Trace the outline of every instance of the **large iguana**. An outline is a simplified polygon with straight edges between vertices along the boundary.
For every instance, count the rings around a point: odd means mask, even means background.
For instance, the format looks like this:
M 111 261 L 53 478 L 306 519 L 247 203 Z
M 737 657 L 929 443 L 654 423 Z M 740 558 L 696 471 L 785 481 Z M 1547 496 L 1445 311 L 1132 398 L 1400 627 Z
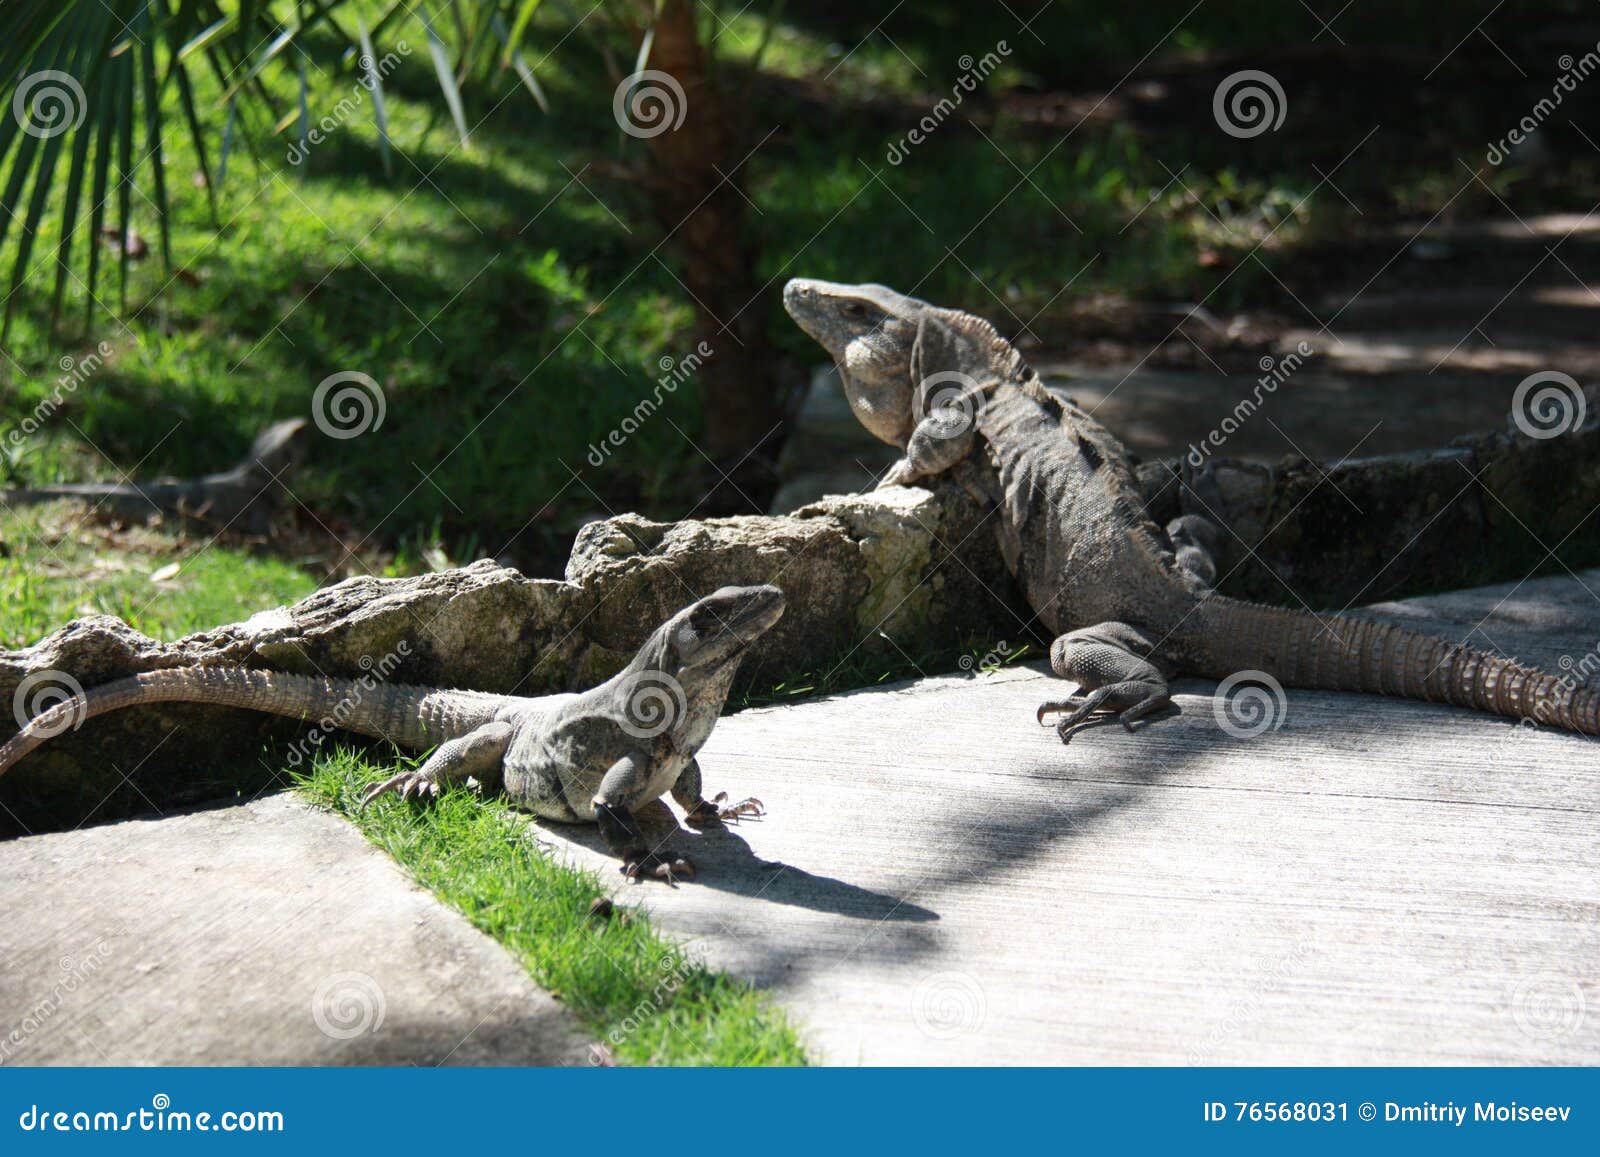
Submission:
M 752 799 L 724 807 L 704 799 L 696 753 L 710 735 L 744 654 L 783 615 L 785 598 L 776 586 L 725 587 L 677 612 L 649 636 L 625 669 L 590 691 L 529 698 L 385 683 L 361 693 L 351 680 L 301 676 L 237 667 L 195 667 L 153 671 L 103 684 L 40 713 L 0 749 L 0 774 L 61 729 L 108 711 L 155 702 L 183 701 L 233 706 L 309 720 L 332 715 L 349 731 L 385 739 L 406 750 L 436 749 L 421 765 L 367 788 L 362 805 L 389 791 L 405 797 L 438 794 L 442 785 L 471 777 L 486 787 L 501 787 L 511 801 L 553 821 L 595 821 L 605 842 L 622 860 L 625 874 L 670 880 L 693 871 L 688 860 L 660 852 L 661 839 L 678 827 L 660 797 L 669 791 L 695 825 L 761 812 L 760 802 Z
M 785 308 L 838 362 L 847 398 L 857 418 L 877 437 L 905 451 L 880 485 L 903 485 L 947 471 L 980 498 L 997 503 L 999 547 L 1031 606 L 1053 635 L 1051 667 L 1088 693 L 1041 705 L 1038 718 L 1065 713 L 1057 726 L 1063 739 L 1095 712 L 1115 712 L 1126 727 L 1170 705 L 1168 678 L 1180 673 L 1217 679 L 1261 671 L 1289 686 L 1360 691 L 1454 704 L 1592 734 L 1600 733 L 1600 694 L 1552 674 L 1439 638 L 1382 622 L 1250 604 L 1215 593 L 1208 544 L 1219 532 L 1217 525 L 1191 513 L 1162 529 L 1147 516 L 1128 452 L 1112 434 L 1075 404 L 1053 395 L 990 323 L 965 313 L 942 309 L 878 285 L 847 285 L 796 278 L 785 287 Z

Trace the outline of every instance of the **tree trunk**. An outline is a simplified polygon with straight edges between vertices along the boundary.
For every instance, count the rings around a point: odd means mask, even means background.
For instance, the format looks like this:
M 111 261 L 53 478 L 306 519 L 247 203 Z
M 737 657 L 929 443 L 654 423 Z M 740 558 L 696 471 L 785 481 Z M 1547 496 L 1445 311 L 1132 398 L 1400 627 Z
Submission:
M 700 513 L 764 512 L 776 485 L 775 462 L 784 438 L 785 395 L 774 350 L 765 329 L 770 308 L 769 289 L 756 281 L 756 250 L 747 237 L 742 163 L 745 153 L 738 111 L 721 99 L 697 31 L 691 0 L 667 0 L 655 25 L 655 39 L 647 67 L 670 74 L 684 89 L 684 111 L 681 125 L 648 138 L 652 202 L 696 311 L 695 344 L 704 341 L 712 354 L 696 373 L 704 413 L 701 448 L 731 480 L 715 476 L 716 488 Z

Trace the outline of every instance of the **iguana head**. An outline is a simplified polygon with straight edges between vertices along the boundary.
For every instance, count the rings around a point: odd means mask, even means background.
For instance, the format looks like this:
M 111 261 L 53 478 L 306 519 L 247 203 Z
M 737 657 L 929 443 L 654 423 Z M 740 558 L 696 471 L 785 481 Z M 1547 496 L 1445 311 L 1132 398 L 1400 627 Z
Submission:
M 739 663 L 749 646 L 777 622 L 785 610 L 785 597 L 778 587 L 771 585 L 723 587 L 677 612 L 658 628 L 651 642 L 641 649 L 641 659 L 649 652 L 654 666 L 678 679 L 713 676 Z
M 916 393 L 922 378 L 936 372 L 957 371 L 978 376 L 991 360 L 991 347 L 1001 339 L 988 323 L 959 311 L 944 309 L 877 284 L 851 285 L 799 278 L 788 281 L 784 291 L 784 307 L 798 325 L 828 350 L 838 364 L 847 399 L 859 421 L 880 440 L 904 448 L 918 420 Z

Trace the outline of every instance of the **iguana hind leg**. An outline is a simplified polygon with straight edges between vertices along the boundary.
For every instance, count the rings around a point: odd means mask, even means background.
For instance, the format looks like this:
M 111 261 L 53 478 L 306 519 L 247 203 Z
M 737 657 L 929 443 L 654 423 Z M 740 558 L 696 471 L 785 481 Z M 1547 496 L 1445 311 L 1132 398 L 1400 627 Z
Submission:
M 1116 713 L 1120 722 L 1131 731 L 1135 723 L 1170 704 L 1170 693 L 1165 677 L 1149 658 L 1154 648 L 1146 634 L 1124 623 L 1108 622 L 1060 636 L 1051 647 L 1051 665 L 1056 674 L 1077 683 L 1088 694 L 1042 704 L 1036 713 L 1041 725 L 1049 713 L 1067 713 L 1056 726 L 1063 743 L 1070 740 L 1071 729 L 1096 712 Z
M 402 799 L 412 797 L 437 797 L 444 784 L 474 777 L 485 787 L 496 788 L 501 781 L 502 760 L 513 733 L 512 724 L 504 722 L 491 722 L 455 739 L 442 743 L 420 766 L 400 773 L 380 783 L 370 786 L 362 795 L 359 806 L 363 808 L 380 795 L 394 790 Z
M 759 817 L 765 814 L 764 805 L 761 800 L 752 797 L 732 804 L 727 803 L 727 793 L 719 793 L 714 800 L 706 800 L 703 796 L 701 772 L 697 760 L 691 758 L 671 790 L 672 797 L 686 812 L 686 821 L 693 826 L 700 827 L 719 821 L 737 820 L 745 816 Z

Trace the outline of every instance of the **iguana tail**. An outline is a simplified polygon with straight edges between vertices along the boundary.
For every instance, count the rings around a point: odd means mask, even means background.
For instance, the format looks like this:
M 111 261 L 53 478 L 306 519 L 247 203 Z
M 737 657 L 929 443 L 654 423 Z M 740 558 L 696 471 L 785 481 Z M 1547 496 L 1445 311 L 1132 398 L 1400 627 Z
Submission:
M 231 706 L 323 723 L 328 726 L 388 740 L 407 750 L 421 750 L 461 735 L 491 720 L 497 709 L 510 702 L 502 696 L 379 682 L 376 678 L 346 679 L 296 675 L 234 667 L 193 667 L 153 671 L 109 682 L 56 704 L 29 721 L 27 725 L 0 748 L 0 774 L 52 736 L 77 727 L 85 719 L 122 708 L 158 702 L 190 702 Z
M 1289 687 L 1355 691 L 1451 704 L 1587 734 L 1600 734 L 1600 692 L 1584 688 L 1576 677 L 1554 675 L 1493 654 L 1388 623 L 1333 614 L 1322 615 L 1211 596 L 1171 635 L 1192 673 L 1219 679 L 1244 671 L 1263 671 Z

